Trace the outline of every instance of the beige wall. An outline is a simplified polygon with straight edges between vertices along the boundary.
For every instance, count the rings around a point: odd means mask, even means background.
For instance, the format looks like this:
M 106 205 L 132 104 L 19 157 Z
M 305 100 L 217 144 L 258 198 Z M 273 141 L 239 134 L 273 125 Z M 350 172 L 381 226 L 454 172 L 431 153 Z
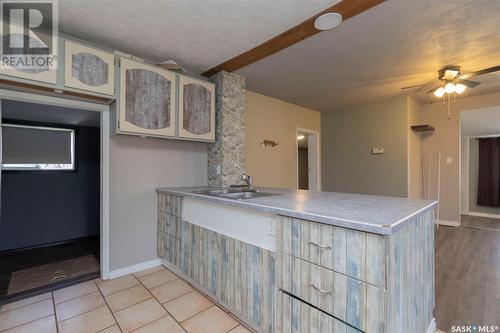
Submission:
M 330 191 L 374 194 L 406 197 L 408 193 L 408 159 L 407 155 L 408 147 L 408 102 L 406 97 L 397 97 L 389 100 L 336 110 L 331 112 L 322 114 L 322 156 L 323 166 L 322 170 L 323 184 L 323 190 Z M 385 153 L 378 155 L 371 154 L 372 147 L 384 147 Z
M 427 152 L 441 152 L 442 156 L 441 173 L 441 188 L 440 219 L 448 221 L 458 222 L 460 217 L 460 180 L 459 176 L 460 162 L 459 156 L 460 128 L 460 112 L 466 110 L 471 110 L 500 105 L 500 93 L 471 97 L 460 96 L 452 105 L 452 118 L 448 120 L 447 115 L 446 107 L 439 102 L 422 105 L 419 114 L 419 119 L 420 123 L 434 126 L 435 130 L 433 134 L 422 137 L 422 151 Z M 447 156 L 452 158 L 452 163 L 447 165 L 446 161 Z
M 254 185 L 282 188 L 297 188 L 297 167 L 296 128 L 302 128 L 320 132 L 321 117 L 319 112 L 256 93 L 247 90 L 246 99 L 246 143 L 245 147 L 246 169 L 248 174 L 254 176 Z M 278 146 L 274 148 L 260 146 L 261 139 L 273 140 L 278 142 Z
M 203 143 L 187 142 L 171 140 L 147 138 L 141 138 L 134 136 L 120 135 L 110 138 L 110 270 L 121 268 L 140 263 L 157 258 L 156 247 L 157 205 L 155 188 L 159 187 L 178 186 L 195 186 L 207 184 L 207 145 Z
M 407 122 L 408 144 L 408 197 L 416 199 L 420 197 L 421 181 L 421 133 L 412 130 L 411 126 L 420 124 L 419 119 L 420 104 L 410 97 L 408 97 L 407 100 L 408 124 Z

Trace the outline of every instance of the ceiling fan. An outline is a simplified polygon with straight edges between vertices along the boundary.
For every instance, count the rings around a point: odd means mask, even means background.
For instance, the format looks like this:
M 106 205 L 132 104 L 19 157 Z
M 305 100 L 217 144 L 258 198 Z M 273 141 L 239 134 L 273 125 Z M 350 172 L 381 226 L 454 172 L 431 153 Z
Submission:
M 413 92 L 418 92 L 426 90 L 426 93 L 431 93 L 440 98 L 444 96 L 443 103 L 447 102 L 448 106 L 448 119 L 451 116 L 450 105 L 451 96 L 456 97 L 457 94 L 461 94 L 468 88 L 474 88 L 481 84 L 481 82 L 469 80 L 469 78 L 500 71 L 500 65 L 465 74 L 461 74 L 460 70 L 460 66 L 449 65 L 444 67 L 438 71 L 438 79 L 424 84 L 404 87 L 400 89 L 411 89 L 418 88 Z

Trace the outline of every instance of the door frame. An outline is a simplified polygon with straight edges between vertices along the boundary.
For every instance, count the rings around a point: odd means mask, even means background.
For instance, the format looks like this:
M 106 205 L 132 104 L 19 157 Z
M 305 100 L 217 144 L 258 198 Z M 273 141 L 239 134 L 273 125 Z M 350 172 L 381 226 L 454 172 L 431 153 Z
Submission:
M 81 109 L 91 111 L 100 112 L 100 139 L 101 143 L 100 152 L 100 273 L 103 280 L 109 279 L 109 224 L 110 220 L 109 191 L 110 147 L 110 139 L 111 129 L 110 125 L 111 118 L 109 105 L 95 103 L 71 99 L 19 91 L 16 91 L 0 88 L 0 101 L 3 99 L 62 107 L 73 109 Z
M 470 203 L 469 190 L 470 192 L 469 185 L 470 181 L 468 173 L 466 176 L 466 181 L 468 182 L 465 194 L 466 196 L 467 207 L 462 207 L 462 195 L 465 187 L 462 181 L 463 172 L 461 163 L 462 157 L 462 135 L 463 119 L 462 115 L 467 112 L 477 112 L 493 110 L 494 111 L 498 110 L 498 107 L 494 106 L 495 107 L 490 107 L 467 109 L 461 110 L 458 112 L 459 118 L 459 125 L 458 136 L 459 148 L 458 146 L 460 164 L 459 165 L 459 219 L 459 226 L 461 223 L 461 218 L 462 214 L 473 216 L 487 217 L 492 218 L 500 218 L 500 215 L 484 213 L 472 212 L 469 209 Z M 492 135 L 467 136 L 468 140 L 467 144 L 468 146 L 468 162 L 470 166 L 470 138 L 498 137 L 497 133 Z
M 315 171 L 317 175 L 316 180 L 317 178 L 316 190 L 321 192 L 321 141 L 320 132 L 318 131 L 302 128 L 297 127 L 296 130 L 294 139 L 295 141 L 295 154 L 296 184 L 296 188 L 298 189 L 299 183 L 299 179 L 298 156 L 298 143 L 297 136 L 301 133 L 305 133 L 309 136 L 314 136 L 316 140 L 315 141 L 316 143 L 314 149 L 316 152 L 316 169 Z M 308 159 L 310 156 L 310 144 L 308 147 Z M 309 182 L 311 178 L 309 175 Z

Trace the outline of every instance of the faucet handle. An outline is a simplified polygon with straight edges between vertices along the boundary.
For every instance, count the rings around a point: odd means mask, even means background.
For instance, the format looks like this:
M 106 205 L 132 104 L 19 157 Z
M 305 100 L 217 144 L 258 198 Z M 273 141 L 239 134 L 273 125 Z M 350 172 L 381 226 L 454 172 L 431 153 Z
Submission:
M 243 180 L 247 180 L 247 176 L 248 177 L 246 174 L 242 174 L 241 179 Z

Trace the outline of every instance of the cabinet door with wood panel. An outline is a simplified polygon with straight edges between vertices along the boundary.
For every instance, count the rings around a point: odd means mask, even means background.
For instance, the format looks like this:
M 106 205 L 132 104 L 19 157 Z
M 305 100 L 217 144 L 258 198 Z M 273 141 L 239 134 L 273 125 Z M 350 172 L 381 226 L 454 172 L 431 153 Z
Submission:
M 109 95 L 114 95 L 114 55 L 110 53 L 68 41 L 65 41 L 65 54 L 64 83 L 65 87 L 80 89 L 92 92 Z
M 118 123 L 118 132 L 163 137 L 171 137 L 175 136 L 175 102 L 176 98 L 175 89 L 176 74 L 172 72 L 150 65 L 125 58 L 120 58 L 120 77 Z
M 192 78 L 186 76 L 180 75 L 179 80 L 179 137 L 184 138 L 212 141 L 215 139 L 215 85 L 209 82 Z

